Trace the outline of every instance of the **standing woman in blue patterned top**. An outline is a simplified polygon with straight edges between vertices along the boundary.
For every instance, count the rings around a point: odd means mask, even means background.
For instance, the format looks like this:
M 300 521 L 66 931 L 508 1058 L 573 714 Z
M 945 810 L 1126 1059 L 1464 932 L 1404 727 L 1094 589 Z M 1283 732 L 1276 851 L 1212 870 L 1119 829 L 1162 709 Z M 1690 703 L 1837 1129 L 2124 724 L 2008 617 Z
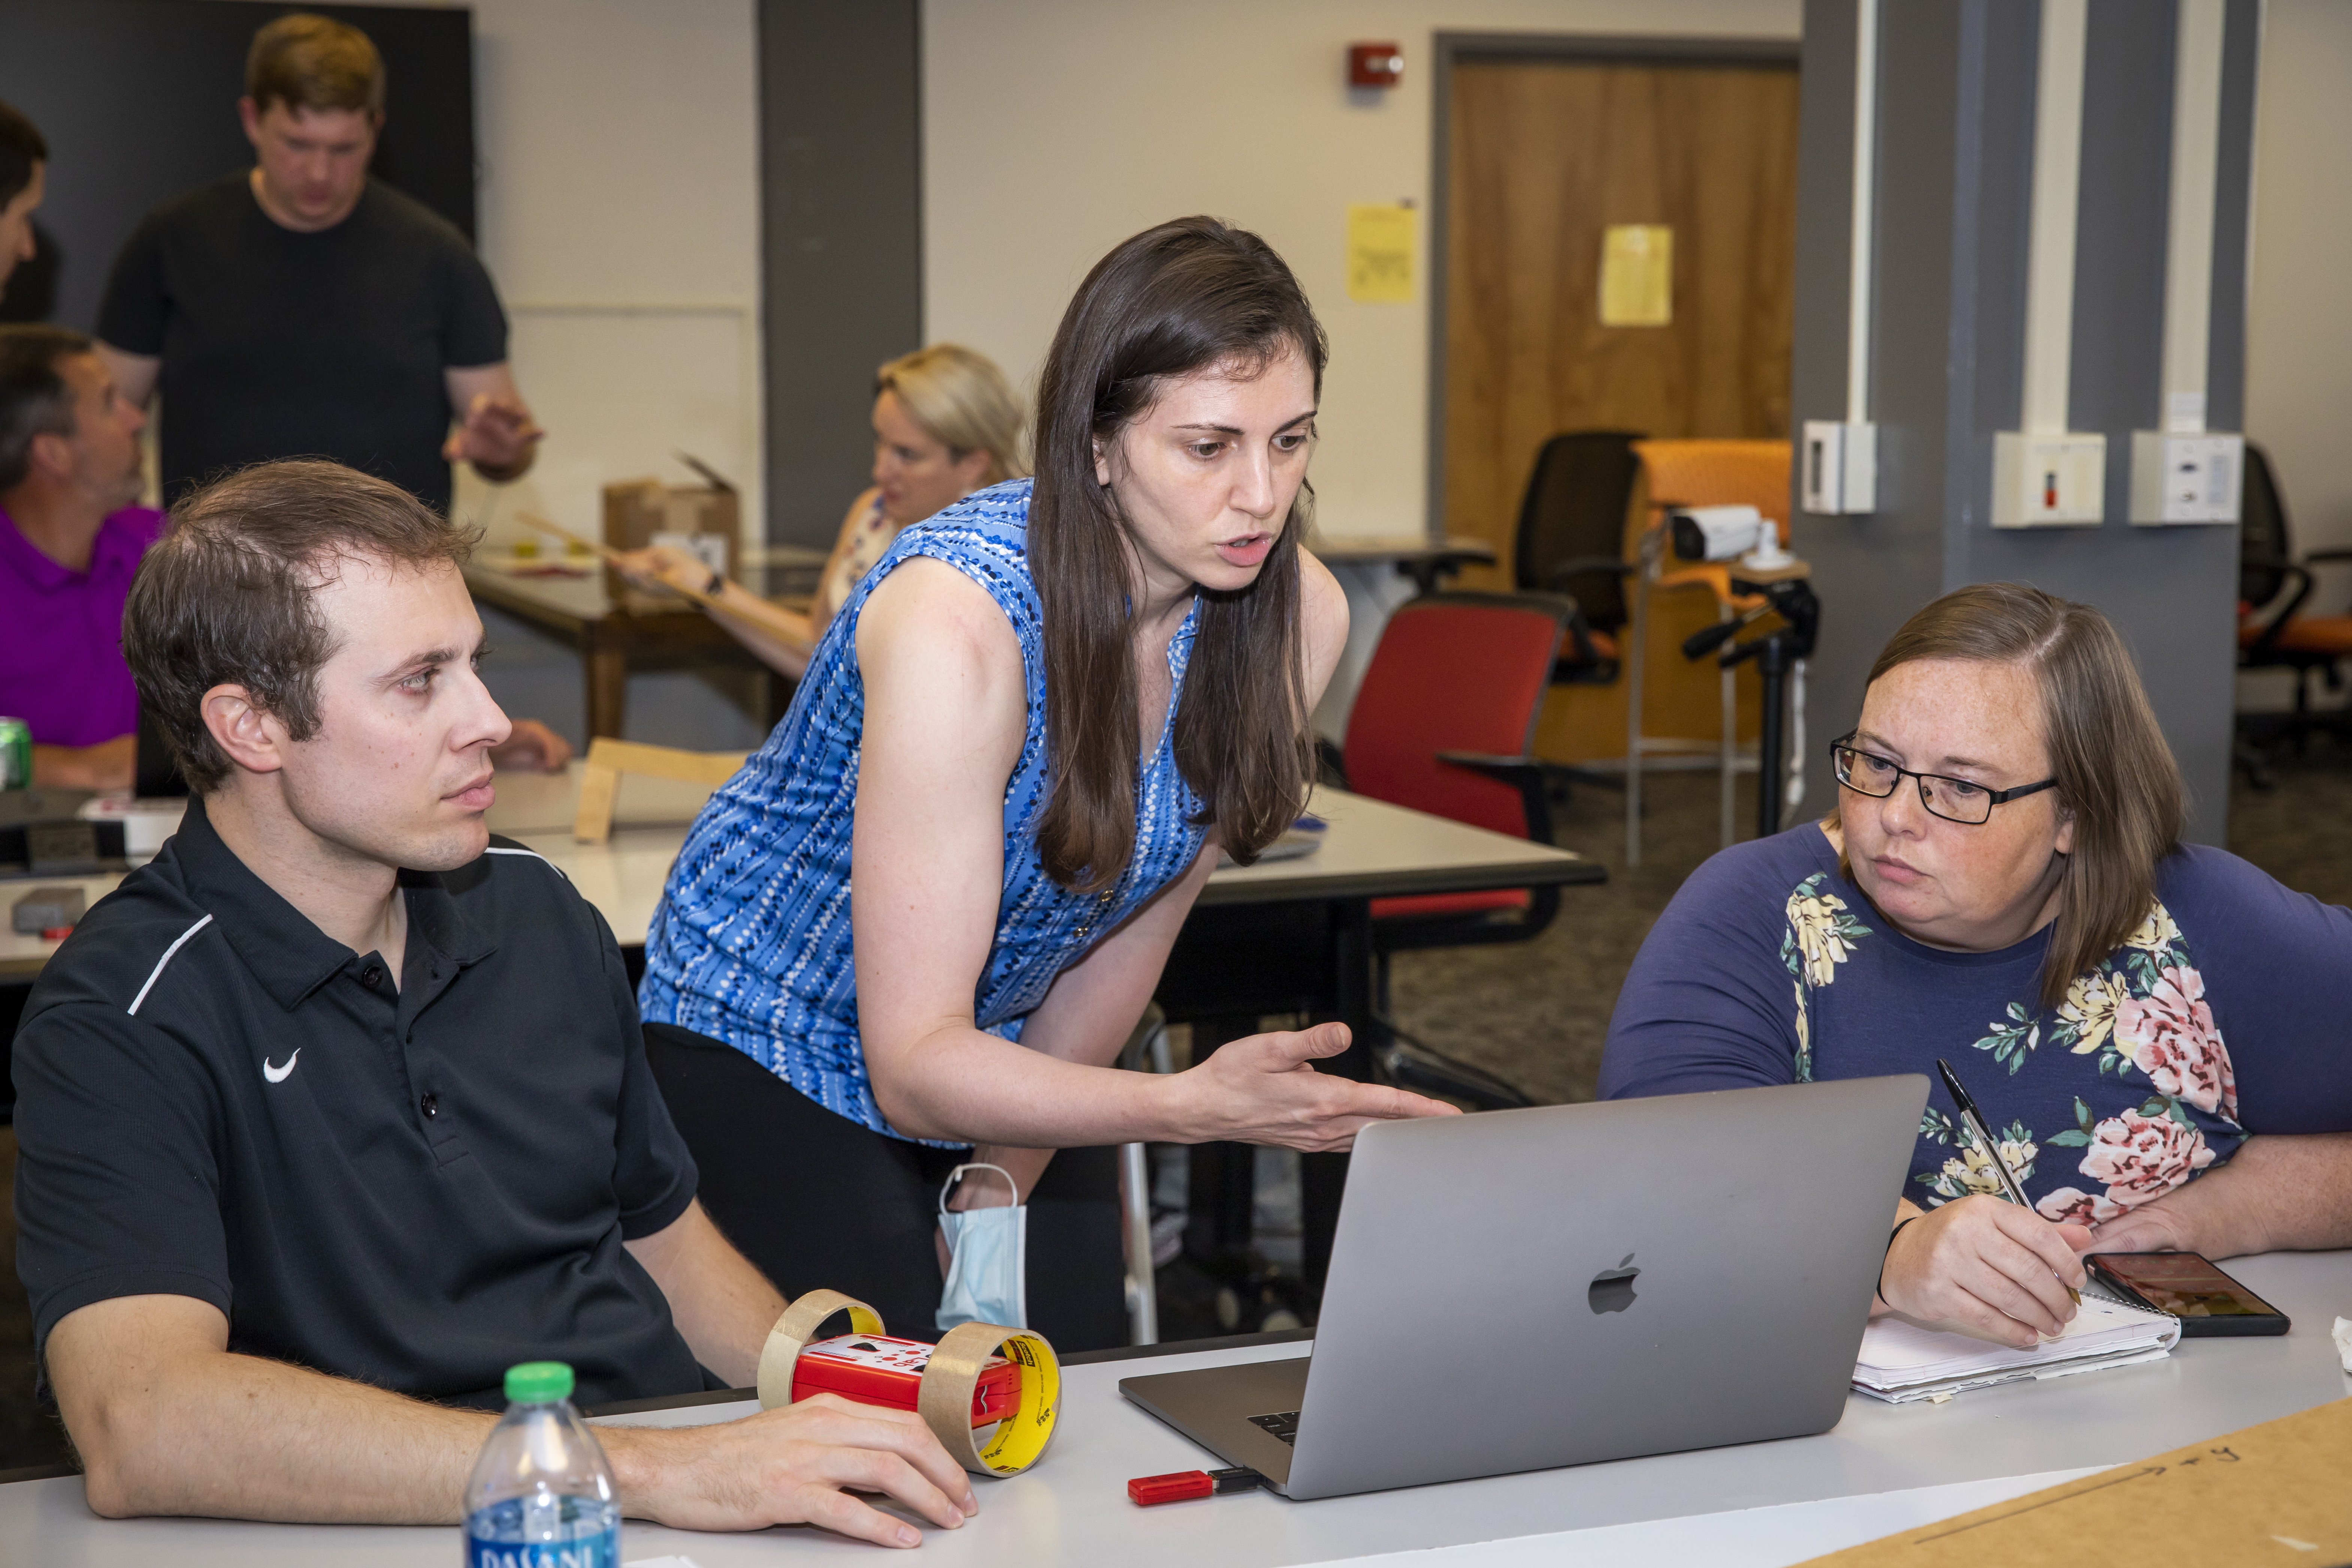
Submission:
M 1187 1072 L 1163 1079 L 1110 1069 L 1221 847 L 1248 862 L 1302 809 L 1312 757 L 1307 722 L 1346 637 L 1342 592 L 1300 542 L 1325 340 L 1293 275 L 1262 239 L 1212 219 L 1191 217 L 1129 238 L 1095 267 L 1068 307 L 1040 377 L 1035 479 L 985 489 L 902 534 L 833 622 L 783 723 L 702 813 L 681 852 L 649 932 L 641 1001 L 656 1073 L 696 1141 L 706 1203 L 727 1233 L 789 1294 L 824 1285 L 860 1296 L 909 1331 L 928 1331 L 941 1288 L 933 1215 L 942 1177 L 967 1159 L 1003 1167 L 1027 1200 L 1059 1148 L 1101 1154 L 1087 1183 L 1098 1190 L 1117 1142 L 1235 1141 L 1340 1150 L 1369 1120 L 1446 1112 L 1439 1102 L 1311 1071 L 1310 1061 L 1346 1048 L 1343 1025 L 1234 1041 Z M 1097 1305 L 1078 1339 L 1119 1338 L 1116 1223 L 1085 1249 Z M 1030 1318 L 1051 1333 L 1065 1293 L 1032 1242 Z M 960 1186 L 956 1205 L 1007 1201 L 993 1180 Z

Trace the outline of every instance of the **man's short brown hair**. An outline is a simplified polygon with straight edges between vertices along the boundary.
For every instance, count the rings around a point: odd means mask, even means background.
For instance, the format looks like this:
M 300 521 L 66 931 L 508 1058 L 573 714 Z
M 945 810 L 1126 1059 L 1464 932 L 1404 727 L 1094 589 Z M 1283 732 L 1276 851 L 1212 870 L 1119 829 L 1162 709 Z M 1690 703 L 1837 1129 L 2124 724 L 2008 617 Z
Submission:
M 45 324 L 0 324 L 0 494 L 24 481 L 30 468 L 32 442 L 42 433 L 70 437 L 78 427 L 72 390 L 57 367 L 63 359 L 95 352 L 92 341 L 79 332 Z
M 247 62 L 246 92 L 258 113 L 266 111 L 272 101 L 283 101 L 289 110 L 356 110 L 381 118 L 385 101 L 385 74 L 381 56 L 368 36 L 355 27 L 316 15 L 298 13 L 283 16 L 261 27 L 255 36 Z
M 318 616 L 313 595 L 346 562 L 387 563 L 412 568 L 463 564 L 478 540 L 478 531 L 456 524 L 395 485 L 331 462 L 299 459 L 255 465 L 194 492 L 173 508 L 170 530 L 144 556 L 125 606 L 122 644 L 142 708 L 171 748 L 190 787 L 201 795 L 218 788 L 234 766 L 203 723 L 204 693 L 223 684 L 243 686 L 257 708 L 280 720 L 295 741 L 308 741 L 319 731 L 318 672 L 341 647 L 341 636 Z

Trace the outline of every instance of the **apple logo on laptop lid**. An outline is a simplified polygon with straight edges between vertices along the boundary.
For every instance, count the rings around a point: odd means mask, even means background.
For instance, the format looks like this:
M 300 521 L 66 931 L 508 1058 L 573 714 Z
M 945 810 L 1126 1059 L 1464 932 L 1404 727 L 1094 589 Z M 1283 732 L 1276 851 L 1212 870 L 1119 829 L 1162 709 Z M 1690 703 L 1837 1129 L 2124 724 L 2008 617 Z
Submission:
M 1593 1278 L 1589 1288 L 1588 1297 L 1591 1312 L 1601 1314 L 1624 1311 L 1632 1306 L 1635 1299 L 1633 1284 L 1641 1270 L 1632 1266 L 1635 1255 L 1629 1252 L 1616 1268 L 1602 1271 Z

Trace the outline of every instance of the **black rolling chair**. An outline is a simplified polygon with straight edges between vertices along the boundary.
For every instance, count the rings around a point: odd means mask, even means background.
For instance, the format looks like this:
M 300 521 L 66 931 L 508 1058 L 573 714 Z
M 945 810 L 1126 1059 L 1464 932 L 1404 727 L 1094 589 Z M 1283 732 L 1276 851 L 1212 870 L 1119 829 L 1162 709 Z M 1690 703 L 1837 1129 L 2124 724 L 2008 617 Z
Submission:
M 1623 558 L 1623 531 L 1641 462 L 1632 447 L 1643 433 L 1591 429 L 1557 434 L 1540 447 L 1526 489 L 1516 531 L 1513 564 L 1516 586 L 1523 592 L 1566 594 L 1580 612 L 1569 626 L 1553 676 L 1554 682 L 1606 685 L 1617 679 L 1621 661 L 1619 640 L 1630 618 L 1624 582 L 1636 566 Z
M 2352 615 L 2308 615 L 2302 613 L 2315 586 L 2311 565 L 2352 560 L 2352 550 L 2337 549 L 2294 556 L 2287 512 L 2265 451 L 2250 442 L 2245 448 L 2241 511 L 2240 668 L 2292 668 L 2295 678 L 2294 708 L 2291 714 L 2242 713 L 2236 719 L 2235 760 L 2256 788 L 2271 788 L 2270 751 L 2282 741 L 2291 741 L 2298 750 L 2314 731 L 2326 731 L 2341 742 L 2352 743 L 2352 721 L 2342 709 L 2314 711 L 2310 703 L 2310 679 L 2315 671 L 2332 692 L 2345 688 L 2340 660 L 2352 655 Z

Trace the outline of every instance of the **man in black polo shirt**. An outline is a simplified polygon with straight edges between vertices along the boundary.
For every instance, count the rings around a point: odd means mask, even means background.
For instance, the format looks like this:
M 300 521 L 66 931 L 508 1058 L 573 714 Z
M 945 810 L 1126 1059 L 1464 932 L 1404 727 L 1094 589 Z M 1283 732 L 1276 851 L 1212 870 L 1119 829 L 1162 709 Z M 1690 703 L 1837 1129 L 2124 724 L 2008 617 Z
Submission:
M 148 216 L 115 259 L 96 331 L 119 388 L 141 407 L 159 383 L 169 411 L 159 441 L 165 502 L 226 469 L 260 460 L 321 455 L 388 479 L 446 512 L 452 498 L 450 463 L 466 460 L 493 482 L 516 479 L 530 466 L 539 433 L 509 371 L 506 319 L 488 273 L 462 235 L 438 215 L 367 174 L 384 110 L 385 78 L 378 51 L 360 30 L 321 16 L 293 15 L 268 23 L 256 35 L 239 108 L 256 165 L 174 199 Z
M 782 1299 L 710 1225 L 695 1198 L 696 1172 L 648 1074 L 634 1003 L 610 930 L 554 868 L 524 848 L 488 841 L 492 747 L 509 726 L 472 669 L 483 633 L 458 572 L 468 538 L 397 487 L 329 463 L 289 462 L 251 468 L 190 499 L 142 566 L 125 616 L 125 649 L 141 692 L 195 793 L 179 834 L 89 914 L 41 974 L 16 1041 L 19 1257 L 47 1380 L 83 1460 L 95 1510 L 318 1521 L 452 1521 L 508 1364 L 546 1357 L 573 1363 L 584 1403 L 658 1395 L 749 1384 Z M 709 1428 L 604 1433 L 628 1512 L 692 1528 L 748 1528 L 809 1520 L 887 1544 L 915 1544 L 915 1531 L 836 1489 L 880 1489 L 945 1527 L 973 1510 L 967 1479 L 914 1416 L 824 1399 Z

